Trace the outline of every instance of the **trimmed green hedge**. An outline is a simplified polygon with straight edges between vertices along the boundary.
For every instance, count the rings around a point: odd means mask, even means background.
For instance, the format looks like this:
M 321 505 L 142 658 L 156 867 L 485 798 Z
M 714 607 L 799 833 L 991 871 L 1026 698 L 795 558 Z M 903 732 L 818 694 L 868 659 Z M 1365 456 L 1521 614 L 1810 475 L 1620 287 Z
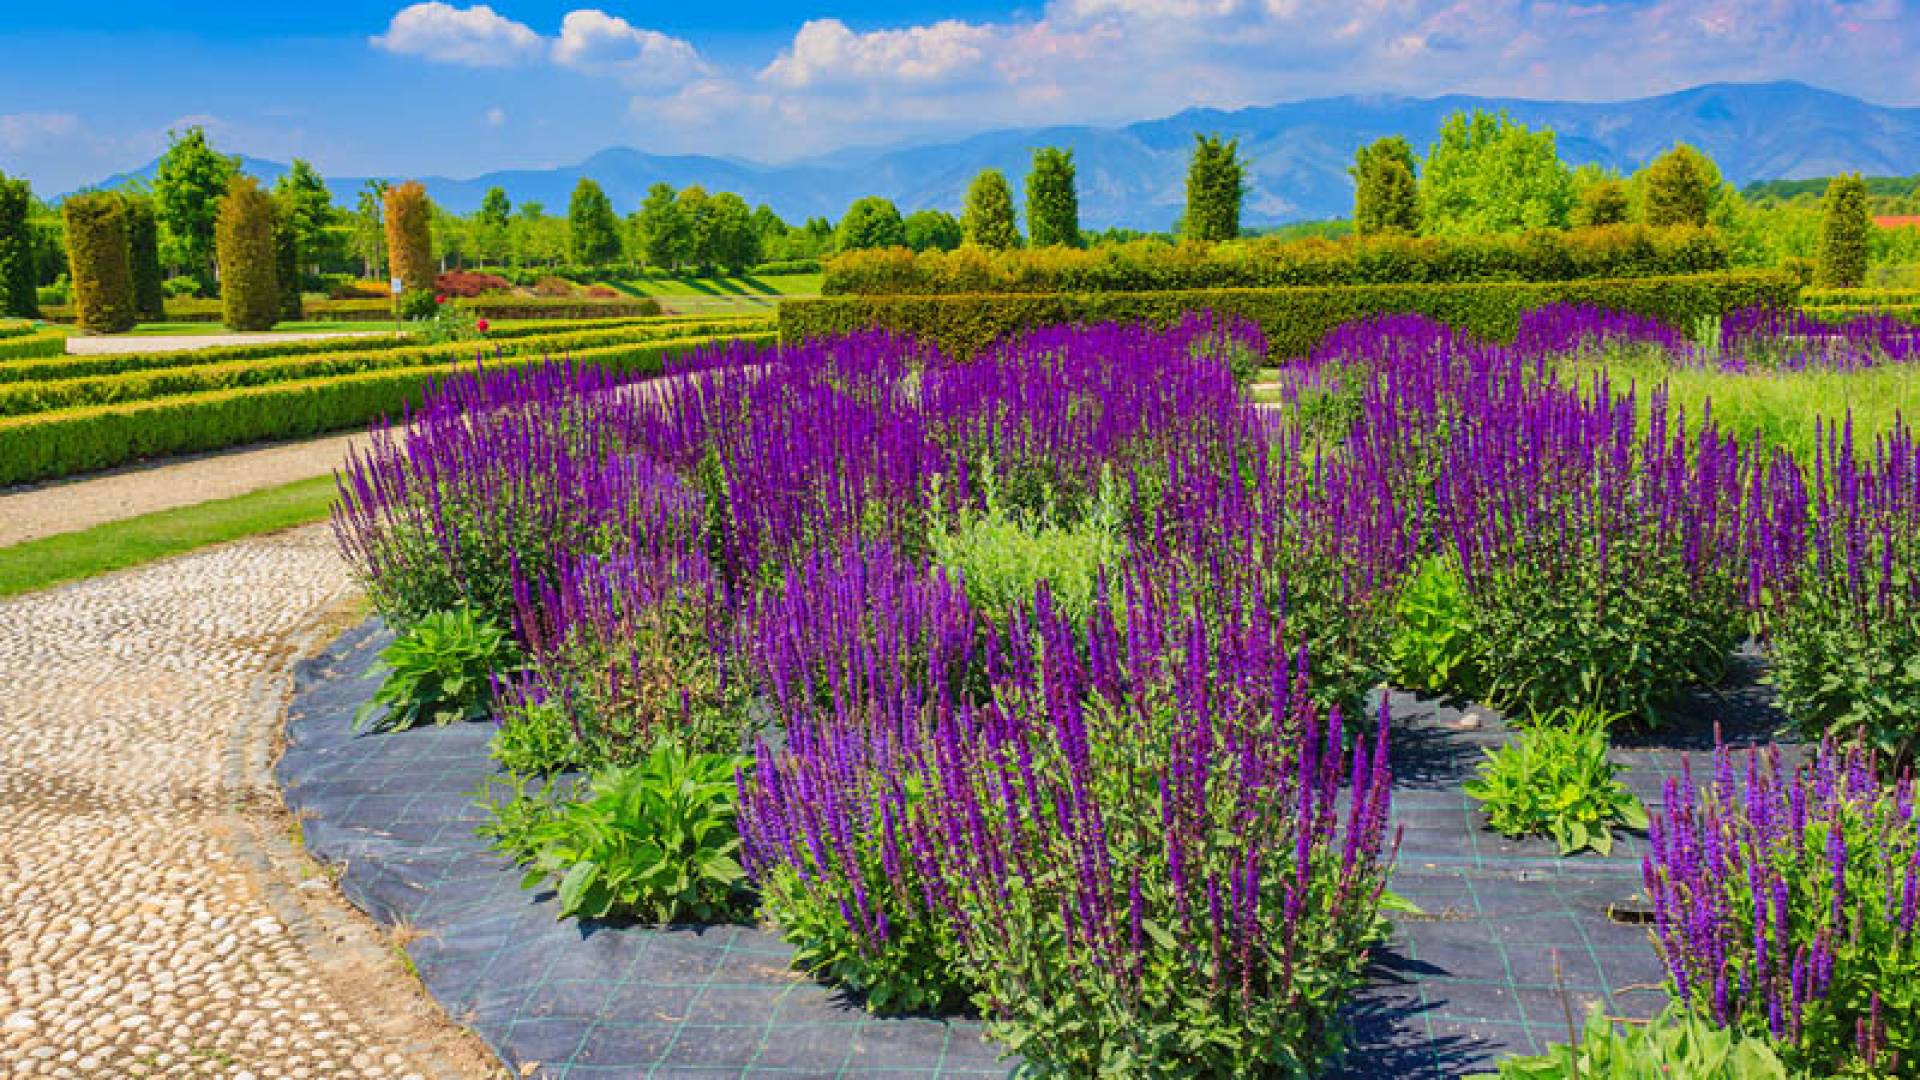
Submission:
M 424 347 L 416 338 L 381 336 L 304 339 L 167 352 L 61 356 L 51 359 L 0 365 L 0 388 L 15 382 L 54 382 L 143 371 L 198 367 L 240 360 L 330 355 Z M 625 330 L 635 335 L 633 341 L 712 333 L 746 332 L 774 327 L 770 317 L 710 318 L 675 316 L 598 320 L 555 320 L 498 330 L 487 334 L 486 343 L 515 342 L 581 333 Z M 482 341 L 468 342 L 469 347 L 482 347 Z M 0 355 L 4 355 L 6 341 L 0 341 Z
M 1655 278 L 1602 279 L 1560 282 L 1520 282 L 1055 294 L 841 297 L 788 301 L 778 310 L 781 339 L 790 343 L 877 327 L 929 339 L 954 356 L 972 356 L 998 339 L 1031 327 L 1063 323 L 1142 322 L 1165 326 L 1189 311 L 1208 310 L 1244 317 L 1261 324 L 1274 360 L 1307 355 L 1329 331 L 1349 322 L 1386 313 L 1421 313 L 1486 337 L 1511 339 L 1522 312 L 1556 302 L 1589 304 L 1661 318 L 1683 327 L 1700 318 L 1752 306 L 1792 307 L 1799 285 L 1781 273 L 1737 273 Z
M 1571 230 L 1541 230 L 1522 234 L 1439 238 L 1383 234 L 1334 240 L 1257 238 L 1214 244 L 1172 244 L 1151 240 L 1079 250 L 1059 247 L 990 252 L 975 247 L 915 254 L 902 248 L 849 252 L 830 262 L 821 286 L 824 295 L 1130 292 L 1201 289 L 1461 283 L 1475 281 L 1551 281 L 1682 275 L 1725 271 L 1731 266 L 1728 244 L 1715 230 L 1690 227 L 1652 228 L 1641 225 L 1610 225 Z
M 60 330 L 36 330 L 24 335 L 8 336 L 0 339 L 0 361 L 31 360 L 58 357 L 65 355 L 67 332 Z M 0 362 L 0 381 L 11 377 L 11 372 L 22 365 Z
M 0 383 L 0 417 L 222 391 L 241 387 L 342 376 L 389 369 L 469 362 L 497 363 L 505 357 L 538 355 L 564 357 L 604 348 L 666 340 L 682 340 L 699 332 L 675 325 L 656 331 L 645 328 L 620 327 L 499 342 L 465 341 L 369 350 L 333 350 L 316 354 L 230 360 L 47 381 Z
M 1920 324 L 1920 302 L 1895 304 L 1851 305 L 1834 304 L 1808 307 L 1803 306 L 1804 314 L 1824 322 L 1841 323 L 1865 316 L 1886 316 L 1905 322 Z
M 357 427 L 416 406 L 431 383 L 471 370 L 468 363 L 365 372 L 342 377 L 287 382 L 203 394 L 0 419 L 0 486 L 113 467 L 140 458 L 220 449 L 250 443 L 301 437 Z M 660 372 L 666 358 L 726 339 L 703 337 L 613 346 L 574 353 L 572 361 L 627 372 Z M 494 370 L 546 363 L 545 357 L 525 357 L 491 364 Z M 741 335 L 743 340 L 768 341 L 771 334 Z
M 1825 288 L 1812 288 L 1804 290 L 1801 296 L 1801 305 L 1809 308 L 1820 307 L 1870 308 L 1888 306 L 1908 307 L 1920 304 L 1920 288 L 1868 288 L 1839 289 Z
M 35 328 L 32 321 L 24 319 L 0 319 L 0 339 L 5 339 L 25 336 L 33 333 Z
M 503 297 L 462 301 L 462 306 L 471 316 L 490 320 L 632 318 L 662 316 L 663 310 L 657 300 L 643 297 L 612 300 L 574 298 Z M 307 320 L 392 322 L 394 309 L 389 299 L 316 299 L 304 303 L 304 315 Z M 218 300 L 176 299 L 166 302 L 168 321 L 218 323 L 222 318 L 222 307 Z M 72 305 L 47 305 L 42 314 L 50 321 L 69 322 L 74 318 Z

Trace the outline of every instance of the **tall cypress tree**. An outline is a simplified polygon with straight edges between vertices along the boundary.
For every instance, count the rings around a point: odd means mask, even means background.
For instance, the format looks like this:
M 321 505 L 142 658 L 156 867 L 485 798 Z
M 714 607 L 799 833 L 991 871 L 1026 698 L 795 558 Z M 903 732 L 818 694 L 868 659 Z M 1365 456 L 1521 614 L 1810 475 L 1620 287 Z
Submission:
M 216 214 L 215 246 L 220 279 L 224 325 L 240 331 L 269 330 L 278 320 L 281 304 L 278 280 L 275 206 L 272 198 L 252 176 L 235 176 Z
M 126 196 L 129 269 L 132 280 L 134 302 L 137 315 L 142 321 L 163 321 L 165 317 L 165 298 L 158 244 L 158 225 L 156 212 L 151 200 L 141 196 Z
M 403 290 L 408 293 L 431 292 L 436 271 L 432 255 L 432 208 L 424 186 L 417 181 L 408 181 L 387 189 L 384 194 L 384 222 L 391 276 L 401 279 Z
M 988 168 L 980 171 L 970 185 L 966 194 L 962 222 L 966 241 L 988 250 L 1009 250 L 1019 246 L 1020 240 L 1011 189 L 1003 174 L 997 169 Z
M 137 323 L 129 256 L 125 199 L 114 193 L 92 192 L 69 196 L 61 206 L 68 239 L 69 269 L 74 297 L 76 324 L 83 330 L 96 333 L 124 332 Z
M 32 193 L 27 180 L 10 178 L 0 172 L 0 315 L 33 319 L 39 315 L 35 285 L 35 257 L 29 220 L 32 209 Z
M 1188 239 L 1206 242 L 1230 240 L 1239 236 L 1241 206 L 1245 191 L 1244 164 L 1238 155 L 1238 141 L 1195 134 L 1196 144 L 1191 156 L 1186 189 L 1187 201 L 1183 232 Z
M 1076 171 L 1070 150 L 1049 147 L 1034 149 L 1031 169 L 1026 180 L 1027 208 L 1030 237 L 1034 247 L 1057 246 L 1080 247 L 1083 243 L 1079 227 Z
M 1815 285 L 1827 288 L 1857 287 L 1864 283 L 1868 263 L 1871 223 L 1868 190 L 1859 173 L 1836 175 L 1830 182 L 1823 201 L 1823 217 L 1817 254 Z

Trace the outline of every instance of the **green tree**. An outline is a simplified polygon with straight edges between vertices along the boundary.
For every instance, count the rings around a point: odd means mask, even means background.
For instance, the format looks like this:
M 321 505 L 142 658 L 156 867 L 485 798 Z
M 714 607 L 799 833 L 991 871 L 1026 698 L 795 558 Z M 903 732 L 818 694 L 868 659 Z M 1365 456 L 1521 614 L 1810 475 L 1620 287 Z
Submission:
M 520 204 L 514 218 L 512 229 L 512 246 L 516 263 L 523 265 L 555 265 L 567 255 L 567 229 L 565 219 L 546 215 L 543 204 L 533 199 Z
M 117 193 L 93 192 L 68 196 L 61 206 L 68 240 L 69 262 L 77 325 L 83 330 L 94 333 L 117 333 L 133 328 L 137 320 L 129 258 L 125 202 Z
M 1836 175 L 1829 183 L 1822 205 L 1822 218 L 1816 260 L 1815 285 L 1825 288 L 1847 288 L 1863 285 L 1868 264 L 1869 246 L 1872 228 L 1867 187 L 1859 173 Z
M 329 262 L 334 254 L 335 230 L 341 216 L 321 175 L 306 160 L 295 158 L 287 172 L 274 183 L 273 192 L 284 225 L 293 231 L 292 244 L 299 259 L 316 272 L 322 263 Z
M 1007 250 L 1019 247 L 1020 239 L 1010 186 L 999 169 L 988 168 L 979 171 L 966 192 L 962 221 L 966 241 L 987 250 Z
M 139 195 L 122 195 L 126 202 L 129 265 L 136 316 L 143 321 L 162 321 L 166 318 L 163 276 L 160 261 L 157 214 L 151 198 Z
M 1571 218 L 1571 223 L 1578 226 L 1604 226 L 1629 222 L 1633 216 L 1631 196 L 1627 184 L 1616 178 L 1607 178 L 1581 188 Z
M 621 254 L 618 222 L 609 199 L 595 181 L 582 176 L 572 193 L 568 210 L 569 258 L 576 265 L 598 267 L 617 261 Z
M 1440 136 L 1429 148 L 1421 176 L 1423 228 L 1433 235 L 1495 234 L 1545 228 L 1563 228 L 1569 225 L 1573 203 L 1572 172 L 1558 159 L 1556 135 L 1549 127 L 1535 131 L 1499 112 L 1454 113 L 1444 121 Z
M 957 249 L 964 240 L 964 232 L 959 220 L 952 215 L 943 211 L 931 209 L 924 209 L 907 216 L 904 222 L 905 245 L 917 252 L 932 250 L 949 251 Z
M 689 259 L 690 236 L 687 222 L 680 209 L 678 193 L 667 183 L 656 183 L 650 187 L 639 211 L 639 224 L 646 261 L 651 266 L 667 270 L 675 270 Z
M 1239 236 L 1241 207 L 1245 192 L 1245 166 L 1238 153 L 1238 140 L 1223 140 L 1216 136 L 1195 135 L 1196 143 L 1191 156 L 1186 185 L 1186 208 L 1181 229 L 1187 238 L 1204 242 L 1231 240 Z
M 279 305 L 278 316 L 280 321 L 298 321 L 303 317 L 301 261 L 305 253 L 301 246 L 300 231 L 297 221 L 298 205 L 283 194 L 274 194 L 274 212 L 275 273 Z
M 1410 145 L 1400 135 L 1380 139 L 1359 149 L 1349 173 L 1356 183 L 1354 231 L 1362 235 L 1382 234 L 1418 235 L 1421 212 L 1415 157 Z
M 768 205 L 762 204 L 754 208 L 752 216 L 752 226 L 761 246 L 763 258 L 776 257 L 771 254 L 784 242 L 791 230 L 785 221 Z
M 1680 143 L 1649 162 L 1635 179 L 1640 186 L 1643 221 L 1650 226 L 1661 227 L 1683 225 L 1702 227 L 1707 225 L 1722 184 L 1720 172 L 1709 158 L 1688 144 Z
M 278 320 L 281 303 L 278 285 L 275 208 L 271 197 L 252 176 L 238 175 L 232 179 L 228 192 L 218 205 L 216 217 L 216 249 L 225 326 L 237 331 L 269 330 Z
M 1034 247 L 1056 246 L 1081 247 L 1084 241 L 1080 233 L 1076 173 L 1071 150 L 1050 147 L 1034 149 L 1031 168 L 1026 180 L 1028 224 L 1032 243 Z
M 839 252 L 878 248 L 904 246 L 906 242 L 904 222 L 895 204 L 883 197 L 869 196 L 858 199 L 852 204 L 840 222 L 836 232 L 836 245 Z
M 158 162 L 153 186 L 157 215 L 168 249 L 177 268 L 210 284 L 214 253 L 214 229 L 220 200 L 225 196 L 232 178 L 240 172 L 239 158 L 217 154 L 208 143 L 203 127 L 191 126 L 183 133 L 169 132 L 169 147 Z
M 30 221 L 35 205 L 30 186 L 25 179 L 10 178 L 0 172 L 0 316 L 34 318 L 38 316 L 35 249 Z
M 511 222 L 512 204 L 504 190 L 498 186 L 492 186 L 487 191 L 475 216 L 475 243 L 477 257 L 484 263 L 499 265 L 505 262 L 511 249 Z
M 386 263 L 386 249 L 384 215 L 384 199 L 390 185 L 384 180 L 370 179 L 365 181 L 357 195 L 355 208 L 350 217 L 351 245 L 355 256 L 361 260 L 363 278 L 375 278 Z
M 390 188 L 385 192 L 383 208 L 390 275 L 400 280 L 404 291 L 410 293 L 431 292 L 436 274 L 433 257 L 432 206 L 424 187 L 419 181 L 408 181 Z
M 756 229 L 753 212 L 739 195 L 728 191 L 712 195 L 708 209 L 708 223 L 710 250 L 713 263 L 731 273 L 742 273 L 760 261 L 762 249 L 760 235 Z

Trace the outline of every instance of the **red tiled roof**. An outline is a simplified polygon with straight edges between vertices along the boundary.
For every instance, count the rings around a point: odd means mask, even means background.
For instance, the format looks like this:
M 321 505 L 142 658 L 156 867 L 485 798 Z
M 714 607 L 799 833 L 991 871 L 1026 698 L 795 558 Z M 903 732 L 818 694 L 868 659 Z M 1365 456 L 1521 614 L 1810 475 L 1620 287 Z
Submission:
M 1886 228 L 1920 227 L 1920 215 L 1890 215 L 1873 217 L 1873 221 L 1876 226 Z

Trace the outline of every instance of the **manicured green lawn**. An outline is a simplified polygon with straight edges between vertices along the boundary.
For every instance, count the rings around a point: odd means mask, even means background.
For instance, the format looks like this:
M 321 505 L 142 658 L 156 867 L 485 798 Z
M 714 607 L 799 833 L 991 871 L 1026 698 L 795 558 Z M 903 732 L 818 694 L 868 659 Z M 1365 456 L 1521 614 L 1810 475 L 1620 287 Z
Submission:
M 225 499 L 144 515 L 75 532 L 52 536 L 0 549 L 0 597 L 11 596 L 136 565 L 209 545 L 325 519 L 334 500 L 336 484 L 329 475 Z
M 660 300 L 669 314 L 724 315 L 771 311 L 782 297 L 818 295 L 823 275 L 814 274 L 752 275 L 703 277 L 651 276 L 606 283 L 626 295 L 653 297 Z

